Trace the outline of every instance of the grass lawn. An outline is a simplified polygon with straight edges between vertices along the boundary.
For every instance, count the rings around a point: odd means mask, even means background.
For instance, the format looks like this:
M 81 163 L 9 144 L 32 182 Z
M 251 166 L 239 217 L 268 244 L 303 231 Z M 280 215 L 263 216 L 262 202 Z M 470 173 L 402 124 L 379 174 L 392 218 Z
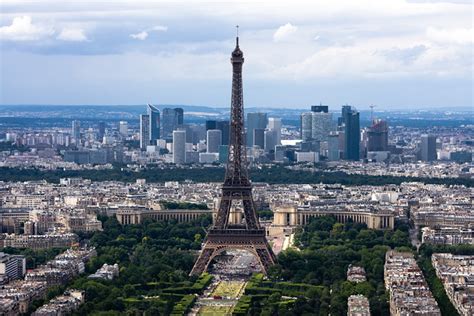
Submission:
M 203 316 L 210 316 L 227 315 L 231 315 L 232 306 L 203 306 L 198 310 L 198 315 Z
M 237 281 L 221 281 L 212 293 L 211 296 L 220 296 L 225 297 L 236 298 L 242 290 L 245 285 L 245 282 Z

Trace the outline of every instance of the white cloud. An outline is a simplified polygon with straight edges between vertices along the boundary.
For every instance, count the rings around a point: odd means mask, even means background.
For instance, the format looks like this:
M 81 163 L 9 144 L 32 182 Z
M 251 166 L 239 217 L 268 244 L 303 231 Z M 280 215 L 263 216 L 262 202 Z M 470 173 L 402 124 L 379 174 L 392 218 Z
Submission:
M 292 25 L 291 23 L 287 23 L 287 24 L 280 26 L 277 31 L 273 34 L 273 39 L 276 43 L 277 42 L 283 41 L 291 37 L 298 29 L 297 27 Z
M 7 26 L 0 27 L 0 39 L 16 41 L 29 41 L 38 40 L 50 36 L 54 34 L 54 28 L 39 24 L 33 24 L 30 16 L 22 16 L 20 17 L 15 17 L 13 20 L 11 25 Z
M 159 25 L 157 26 L 155 26 L 150 29 L 150 31 L 167 31 L 168 29 L 168 27 Z
M 64 28 L 61 32 L 57 37 L 57 39 L 65 41 L 76 41 L 78 42 L 87 41 L 87 37 L 85 34 L 84 30 L 79 28 Z
M 465 44 L 474 43 L 474 28 L 467 29 L 469 28 L 446 29 L 442 29 L 431 27 L 429 27 L 426 32 L 427 36 L 434 41 L 439 42 L 446 43 Z
M 144 31 L 142 31 L 142 32 L 134 34 L 130 34 L 130 37 L 136 39 L 141 40 L 145 40 L 148 36 L 148 32 Z
M 149 32 L 155 31 L 158 32 L 165 32 L 169 29 L 165 26 L 158 25 L 135 34 L 130 34 L 130 36 L 131 38 L 140 40 L 144 40 L 149 36 Z

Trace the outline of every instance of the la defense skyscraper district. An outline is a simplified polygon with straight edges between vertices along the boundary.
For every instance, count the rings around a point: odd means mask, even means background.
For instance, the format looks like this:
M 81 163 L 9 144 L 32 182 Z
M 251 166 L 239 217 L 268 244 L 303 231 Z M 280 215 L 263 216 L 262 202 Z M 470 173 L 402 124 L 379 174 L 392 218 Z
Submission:
M 229 152 L 225 178 L 222 188 L 222 194 L 218 212 L 212 228 L 208 232 L 202 251 L 192 270 L 190 275 L 197 275 L 206 271 L 212 260 L 218 255 L 227 250 L 236 249 L 244 249 L 255 255 L 262 269 L 266 273 L 269 267 L 275 263 L 275 257 L 265 237 L 265 229 L 260 226 L 252 194 L 252 187 L 248 175 L 246 153 L 244 141 L 242 70 L 244 60 L 243 53 L 239 47 L 239 38 L 236 37 L 236 46 L 231 56 L 233 70 L 231 108 L 231 119 Z M 233 223 L 228 220 L 233 204 L 240 201 L 243 211 L 244 223 Z

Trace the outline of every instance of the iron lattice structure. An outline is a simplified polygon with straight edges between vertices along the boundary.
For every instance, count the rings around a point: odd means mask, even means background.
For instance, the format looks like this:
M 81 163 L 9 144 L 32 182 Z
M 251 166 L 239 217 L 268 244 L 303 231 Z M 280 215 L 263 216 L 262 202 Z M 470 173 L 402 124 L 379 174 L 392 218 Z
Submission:
M 248 176 L 246 152 L 244 141 L 244 120 L 242 79 L 243 53 L 239 47 L 239 39 L 237 36 L 235 49 L 232 53 L 231 60 L 233 68 L 231 109 L 231 118 L 229 152 L 225 178 L 222 188 L 222 194 L 218 212 L 212 227 L 208 232 L 202 251 L 191 272 L 191 276 L 205 272 L 213 259 L 224 251 L 232 249 L 243 249 L 253 253 L 257 259 L 263 271 L 267 271 L 269 267 L 275 263 L 276 259 L 266 239 L 265 229 L 260 226 L 253 199 L 251 183 Z M 244 219 L 243 223 L 229 223 L 229 216 L 233 203 L 240 201 Z

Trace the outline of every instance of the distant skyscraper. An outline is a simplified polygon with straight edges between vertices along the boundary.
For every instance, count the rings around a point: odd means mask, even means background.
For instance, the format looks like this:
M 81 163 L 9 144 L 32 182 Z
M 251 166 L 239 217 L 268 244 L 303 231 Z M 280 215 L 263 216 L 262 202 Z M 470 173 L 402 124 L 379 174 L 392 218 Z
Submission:
M 216 129 L 212 129 L 207 131 L 207 152 L 210 153 L 218 153 L 219 151 L 219 146 L 222 145 L 222 132 Z
M 329 161 L 334 161 L 339 160 L 340 156 L 339 151 L 339 136 L 336 132 L 332 132 L 328 137 L 328 157 L 327 157 Z
M 150 125 L 150 121 L 149 123 L 150 118 L 148 114 L 144 114 L 140 115 L 140 146 L 141 150 L 146 150 L 146 148 L 150 143 L 150 129 L 149 131 Z
M 310 140 L 322 142 L 327 140 L 329 134 L 332 129 L 332 113 L 329 113 L 328 106 L 317 105 L 315 106 L 311 106 L 311 112 L 306 112 L 301 114 L 301 139 L 305 142 Z
M 102 121 L 98 123 L 98 140 L 101 141 L 102 141 L 103 137 L 105 136 L 105 132 L 106 126 L 105 122 Z
M 271 130 L 275 131 L 275 145 L 280 145 L 281 143 L 281 136 L 282 122 L 280 118 L 277 118 L 271 117 L 269 118 L 268 119 L 268 123 L 267 128 Z
M 322 105 L 315 105 L 311 106 L 311 111 L 313 112 L 317 112 L 328 113 L 328 106 Z
M 322 142 L 323 141 L 327 141 L 328 135 L 331 130 L 332 120 L 332 113 L 324 112 L 312 112 L 312 130 L 311 134 L 313 140 Z
M 367 151 L 388 151 L 388 125 L 386 121 L 382 120 L 373 120 L 372 125 L 368 128 L 367 135 Z
M 190 125 L 189 128 L 191 135 L 190 139 L 192 139 L 188 142 L 195 144 L 197 144 L 202 140 L 206 139 L 207 135 L 206 134 L 206 130 L 205 126 L 199 125 L 195 124 L 197 125 Z M 187 138 L 189 138 L 188 136 L 187 134 Z
M 223 121 L 218 121 L 217 124 L 216 128 L 222 131 L 222 144 L 225 145 L 229 145 L 230 137 L 230 122 L 227 120 Z
M 182 108 L 176 108 L 172 109 L 170 108 L 166 108 L 162 110 L 162 115 L 161 124 L 163 133 L 162 134 L 162 138 L 169 140 L 171 140 L 173 135 L 173 131 L 182 126 L 184 122 L 184 112 Z
M 356 161 L 360 159 L 360 125 L 359 114 L 356 110 L 351 108 L 351 110 L 344 109 L 345 105 L 343 108 L 344 117 L 343 115 L 344 131 L 344 158 L 347 160 L 352 160 Z
M 173 138 L 172 137 L 173 142 L 173 163 L 177 164 L 181 164 L 185 163 L 186 151 L 186 131 L 182 130 L 176 130 L 172 132 Z
M 304 141 L 308 141 L 312 139 L 312 112 L 306 112 L 301 114 L 301 139 Z
M 265 130 L 264 135 L 264 148 L 266 152 L 271 152 L 269 151 L 275 150 L 276 142 L 276 132 L 273 130 Z
M 229 121 L 228 121 L 207 120 L 205 126 L 206 124 L 206 131 L 216 129 L 220 130 L 222 133 L 222 144 L 224 145 L 228 145 L 229 143 L 229 136 L 230 126 Z
M 338 118 L 338 126 L 342 126 L 345 122 L 345 117 L 347 113 L 352 111 L 352 110 L 351 106 L 347 105 L 344 105 L 342 106 L 341 117 Z
M 120 121 L 119 124 L 119 133 L 123 136 L 128 136 L 128 122 L 124 121 Z
M 422 161 L 433 161 L 437 160 L 436 143 L 436 136 L 432 135 L 428 135 L 424 134 L 425 135 L 421 135 L 420 153 L 420 157 Z
M 72 123 L 72 130 L 71 134 L 72 138 L 76 140 L 76 144 L 79 140 L 80 142 L 80 121 L 76 120 L 73 120 Z
M 205 127 L 206 127 L 206 131 L 210 130 L 214 130 L 217 129 L 217 122 L 219 121 L 215 120 L 206 120 Z
M 148 103 L 147 108 L 147 113 L 149 117 L 149 122 L 150 140 L 150 144 L 156 145 L 156 141 L 161 138 L 160 137 L 160 113 L 159 109 L 154 106 Z
M 262 149 L 264 149 L 265 140 L 265 129 L 256 128 L 258 129 L 254 129 L 254 133 L 253 138 L 254 142 L 253 144 L 254 146 L 258 146 Z
M 254 144 L 253 139 L 253 131 L 258 128 L 260 129 L 264 129 L 267 127 L 268 121 L 267 117 L 267 113 L 262 113 L 259 112 L 255 113 L 248 113 L 247 115 L 247 119 L 246 124 L 247 122 L 246 139 L 246 146 L 251 146 Z

